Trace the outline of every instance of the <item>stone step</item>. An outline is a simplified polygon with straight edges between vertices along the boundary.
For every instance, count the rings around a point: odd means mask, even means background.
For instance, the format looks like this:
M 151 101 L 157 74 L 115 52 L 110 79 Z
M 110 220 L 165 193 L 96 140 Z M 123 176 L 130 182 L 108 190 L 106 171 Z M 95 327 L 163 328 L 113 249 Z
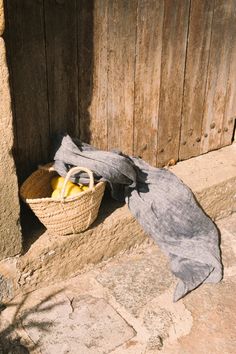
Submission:
M 179 163 L 175 166 L 169 169 L 176 174 L 180 178 L 192 189 L 199 203 L 205 211 L 213 220 L 217 220 L 226 217 L 236 210 L 236 142 L 231 145 L 223 148 Z
M 102 204 L 97 221 L 86 231 L 77 235 L 61 236 L 52 236 L 46 231 L 34 242 L 26 253 L 18 258 L 2 261 L 0 265 L 0 274 L 4 277 L 0 280 L 5 286 L 5 293 L 7 298 L 20 291 L 30 291 L 46 284 L 63 280 L 89 268 L 101 261 L 112 257 L 121 252 L 146 242 L 152 242 L 132 216 L 126 205 L 107 199 Z M 236 143 L 228 147 L 179 163 L 170 169 L 190 187 L 204 210 L 215 220 L 227 216 L 236 210 Z M 9 293 L 9 287 L 15 290 Z
M 235 354 L 236 305 L 235 301 L 236 283 L 236 212 L 234 214 L 217 222 L 218 227 L 221 233 L 221 247 L 224 270 L 224 278 L 219 284 L 203 284 L 178 302 L 173 303 L 173 294 L 177 280 L 171 272 L 168 265 L 168 259 L 156 245 L 139 247 L 94 266 L 90 271 L 60 282 L 36 290 L 28 294 L 20 294 L 0 313 L 0 352 L 24 354 L 28 352 L 21 347 L 27 348 L 31 354 L 50 354 L 54 353 L 93 354 L 111 353 L 116 354 L 219 354 Z

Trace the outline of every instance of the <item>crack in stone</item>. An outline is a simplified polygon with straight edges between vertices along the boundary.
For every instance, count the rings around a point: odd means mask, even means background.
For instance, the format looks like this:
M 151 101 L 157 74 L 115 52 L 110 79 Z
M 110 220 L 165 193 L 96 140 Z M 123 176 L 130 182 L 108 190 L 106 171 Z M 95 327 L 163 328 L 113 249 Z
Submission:
M 74 313 L 75 308 L 74 307 L 73 303 L 74 301 L 74 297 L 70 298 L 67 296 L 65 297 L 68 299 L 70 307 L 71 307 L 71 312 L 69 314 L 69 318 L 73 312 Z

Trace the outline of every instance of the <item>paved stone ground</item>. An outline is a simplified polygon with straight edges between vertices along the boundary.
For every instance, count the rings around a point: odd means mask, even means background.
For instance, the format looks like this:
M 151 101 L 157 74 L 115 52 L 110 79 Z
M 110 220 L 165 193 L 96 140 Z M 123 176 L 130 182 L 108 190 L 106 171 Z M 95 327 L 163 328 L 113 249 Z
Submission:
M 229 217 L 218 222 L 218 226 L 221 232 L 221 245 L 224 268 L 224 280 L 218 284 L 203 285 L 176 303 L 172 302 L 173 291 L 177 281 L 171 273 L 168 266 L 168 261 L 158 248 L 151 243 L 124 253 L 108 261 L 101 263 L 85 273 L 58 284 L 37 290 L 23 297 L 18 297 L 1 312 L 1 336 L 0 353 L 18 354 L 22 353 L 61 354 L 98 354 L 102 353 L 123 354 L 153 354 L 157 353 L 176 354 L 231 354 L 236 353 L 236 306 L 235 302 L 236 286 L 236 213 Z

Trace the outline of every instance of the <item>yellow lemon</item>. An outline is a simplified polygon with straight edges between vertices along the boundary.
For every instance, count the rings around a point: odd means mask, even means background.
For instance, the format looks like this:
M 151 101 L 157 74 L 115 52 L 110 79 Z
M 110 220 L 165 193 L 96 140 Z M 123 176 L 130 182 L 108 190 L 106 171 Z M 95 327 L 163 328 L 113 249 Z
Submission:
M 51 185 L 54 191 L 52 194 L 53 199 L 54 198 L 58 198 L 60 197 L 62 188 L 64 184 L 65 178 L 60 176 L 56 176 L 51 179 Z M 75 184 L 70 181 L 68 181 L 66 185 L 64 196 L 65 197 L 73 196 L 78 194 L 83 191 L 82 187 L 78 186 L 80 185 Z
M 89 189 L 89 186 L 83 185 L 82 188 L 83 191 L 85 191 Z
M 56 199 L 60 198 L 61 194 L 61 190 L 57 189 L 55 189 L 52 193 L 51 197 Z
M 65 195 L 63 196 L 67 197 L 74 196 L 82 192 L 82 190 L 79 186 L 72 183 L 69 185 L 67 184 L 65 192 Z
M 56 176 L 57 177 L 53 177 L 51 180 L 51 186 L 53 190 L 57 189 L 62 188 L 64 181 L 65 180 L 64 177 Z
M 58 189 L 62 189 L 65 179 L 65 178 L 60 176 L 56 176 L 51 179 L 51 186 L 53 190 Z M 70 181 L 68 181 L 67 184 L 67 186 L 71 186 L 71 187 L 75 185 L 76 184 L 74 184 Z

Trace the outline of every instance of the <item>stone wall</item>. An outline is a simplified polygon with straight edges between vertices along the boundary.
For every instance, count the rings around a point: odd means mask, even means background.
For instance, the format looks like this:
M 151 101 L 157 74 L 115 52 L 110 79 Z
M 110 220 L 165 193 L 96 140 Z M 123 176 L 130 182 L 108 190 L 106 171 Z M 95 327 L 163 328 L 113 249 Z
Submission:
M 12 154 L 13 140 L 14 139 L 10 92 L 9 87 L 9 75 L 6 60 L 6 52 L 4 40 L 0 37 L 0 129 L 1 134 L 0 143 L 0 260 L 20 253 L 22 246 L 21 232 L 19 219 L 20 211 L 18 192 L 18 188 L 16 172 L 14 161 Z M 3 0 L 0 0 L 0 36 L 3 34 L 4 26 L 4 21 Z
M 0 0 L 0 35 L 2 36 L 4 29 L 4 17 L 3 4 L 3 0 Z

